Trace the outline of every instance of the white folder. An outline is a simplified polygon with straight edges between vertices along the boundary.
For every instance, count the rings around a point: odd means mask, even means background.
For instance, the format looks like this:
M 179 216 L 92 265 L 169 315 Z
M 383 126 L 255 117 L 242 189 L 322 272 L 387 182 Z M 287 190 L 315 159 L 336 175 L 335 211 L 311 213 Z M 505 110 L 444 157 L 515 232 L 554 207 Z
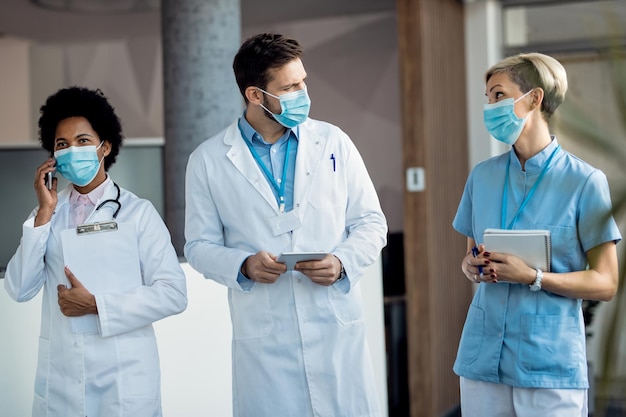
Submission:
M 551 236 L 549 230 L 525 230 L 485 229 L 483 236 L 486 251 L 507 253 L 515 255 L 519 257 L 529 266 L 533 268 L 538 268 L 545 272 L 551 271 Z

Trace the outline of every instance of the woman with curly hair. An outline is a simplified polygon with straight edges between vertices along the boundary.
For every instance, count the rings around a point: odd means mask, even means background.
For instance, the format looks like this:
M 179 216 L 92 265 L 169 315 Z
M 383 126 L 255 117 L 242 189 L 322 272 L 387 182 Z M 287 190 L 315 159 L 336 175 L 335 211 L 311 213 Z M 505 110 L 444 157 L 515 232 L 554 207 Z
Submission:
M 152 322 L 182 312 L 187 304 L 185 277 L 171 242 L 169 231 L 151 203 L 118 186 L 107 173 L 119 152 L 122 142 L 121 124 L 114 110 L 102 92 L 79 87 L 60 89 L 42 105 L 39 122 L 41 146 L 52 155 L 36 169 L 34 184 L 38 205 L 23 225 L 23 235 L 16 253 L 9 262 L 5 276 L 5 289 L 18 303 L 30 300 L 43 288 L 40 338 L 32 416 L 83 416 L 94 417 L 119 416 L 161 416 L 159 356 Z M 71 183 L 57 193 L 57 179 L 48 175 L 55 171 Z M 125 248 L 121 257 L 119 248 Z

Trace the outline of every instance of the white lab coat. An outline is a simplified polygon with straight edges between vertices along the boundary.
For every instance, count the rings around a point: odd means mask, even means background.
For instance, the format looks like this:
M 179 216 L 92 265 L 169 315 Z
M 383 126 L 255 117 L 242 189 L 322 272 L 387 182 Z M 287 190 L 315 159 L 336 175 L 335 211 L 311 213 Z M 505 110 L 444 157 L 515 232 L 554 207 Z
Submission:
M 43 288 L 39 352 L 32 417 L 66 417 L 70 416 L 107 417 L 115 416 L 150 417 L 161 416 L 160 373 L 157 345 L 152 323 L 167 316 L 183 311 L 187 305 L 185 276 L 171 243 L 169 232 L 152 204 L 123 189 L 120 196 L 121 208 L 116 221 L 130 223 L 136 228 L 143 285 L 129 292 L 96 296 L 98 311 L 98 333 L 72 333 L 69 318 L 63 315 L 58 304 L 57 284 L 70 285 L 64 274 L 64 261 L 61 242 L 61 232 L 68 227 L 70 186 L 59 192 L 58 204 L 50 223 L 34 228 L 34 211 L 23 227 L 23 235 L 17 251 L 8 264 L 5 276 L 5 288 L 11 297 L 20 302 L 30 300 Z M 92 217 L 92 221 L 109 221 L 116 206 L 108 203 Z M 117 260 L 107 256 L 107 247 L 101 247 L 101 263 L 94 265 L 94 273 Z M 116 197 L 117 191 L 110 182 L 100 201 Z
M 333 125 L 309 119 L 300 125 L 295 177 L 293 206 L 302 225 L 291 232 L 277 234 L 282 222 L 267 220 L 279 215 L 278 205 L 268 182 L 254 160 L 241 135 L 236 123 L 200 145 L 190 156 L 186 180 L 186 237 L 185 254 L 190 265 L 207 277 L 229 287 L 229 302 L 233 328 L 233 408 L 235 417 L 380 417 L 381 413 L 365 335 L 362 299 L 358 282 L 364 271 L 378 256 L 386 241 L 387 226 L 375 190 L 357 149 L 345 133 Z M 287 272 L 273 284 L 255 284 L 245 291 L 236 280 L 244 258 L 264 249 L 276 255 L 285 251 L 328 251 L 336 255 L 345 267 L 347 278 L 329 287 L 317 285 L 300 272 Z

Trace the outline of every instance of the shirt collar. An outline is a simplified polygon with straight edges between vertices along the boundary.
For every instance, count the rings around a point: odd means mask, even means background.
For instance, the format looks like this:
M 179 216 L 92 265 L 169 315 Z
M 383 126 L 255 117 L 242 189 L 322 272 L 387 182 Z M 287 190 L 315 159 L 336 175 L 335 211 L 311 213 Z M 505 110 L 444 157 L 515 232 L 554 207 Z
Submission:
M 538 171 L 542 170 L 546 162 L 550 157 L 556 148 L 559 145 L 556 136 L 551 135 L 551 143 L 538 153 L 526 161 L 525 166 L 525 172 L 531 172 Z M 521 164 L 512 146 L 510 152 L 511 157 L 511 161 L 516 168 L 521 170 Z
M 103 196 L 106 189 L 108 185 L 111 181 L 110 177 L 107 175 L 106 180 L 90 192 L 86 194 L 82 194 L 77 191 L 74 187 L 71 187 L 71 193 L 70 191 L 69 201 L 71 204 L 76 202 L 78 200 L 79 196 L 84 195 L 88 198 L 91 203 L 95 205 L 99 199 Z
M 250 124 L 245 117 L 246 113 L 245 110 L 243 114 L 239 120 L 239 125 L 240 129 L 244 136 L 244 139 L 252 143 L 254 142 L 261 143 L 268 145 L 269 143 L 265 141 L 262 137 Z M 288 128 L 280 138 L 293 136 L 297 141 L 299 138 L 299 126 L 290 129 Z

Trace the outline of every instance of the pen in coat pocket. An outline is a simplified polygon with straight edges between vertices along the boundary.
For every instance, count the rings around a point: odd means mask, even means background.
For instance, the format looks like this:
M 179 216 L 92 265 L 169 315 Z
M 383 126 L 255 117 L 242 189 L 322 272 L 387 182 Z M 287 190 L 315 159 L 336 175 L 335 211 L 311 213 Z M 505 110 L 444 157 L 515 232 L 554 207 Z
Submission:
M 334 155 L 334 153 L 331 153 L 330 159 L 332 160 L 333 170 L 335 173 L 336 169 L 336 161 Z

